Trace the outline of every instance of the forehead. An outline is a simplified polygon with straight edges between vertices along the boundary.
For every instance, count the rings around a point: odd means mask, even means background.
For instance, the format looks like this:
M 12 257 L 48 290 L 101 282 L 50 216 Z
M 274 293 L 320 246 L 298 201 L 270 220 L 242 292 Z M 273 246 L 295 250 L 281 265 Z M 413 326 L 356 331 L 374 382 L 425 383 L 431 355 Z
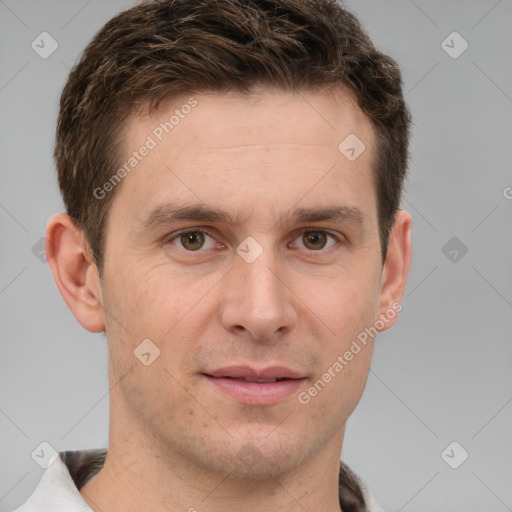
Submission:
M 272 89 L 256 89 L 260 91 L 245 94 L 236 92 L 220 93 L 215 92 L 191 95 L 181 95 L 162 102 L 158 110 L 150 115 L 142 108 L 132 114 L 127 121 L 125 134 L 127 146 L 136 146 L 138 141 L 150 134 L 158 143 L 163 142 L 172 134 L 172 145 L 176 148 L 198 144 L 203 148 L 225 148 L 248 145 L 288 143 L 336 147 L 346 136 L 353 134 L 364 141 L 369 153 L 373 153 L 374 133 L 370 120 L 359 107 L 353 94 L 343 86 L 320 91 L 283 91 Z
M 375 157 L 375 139 L 372 125 L 352 96 L 342 89 L 325 92 L 286 92 L 270 90 L 251 95 L 211 93 L 176 97 L 166 102 L 152 115 L 134 114 L 128 119 L 122 141 L 126 161 L 134 154 L 147 147 L 142 158 L 138 154 L 136 166 L 125 178 L 114 202 L 123 202 L 141 212 L 176 200 L 181 204 L 202 202 L 216 208 L 231 206 L 233 215 L 238 215 L 237 209 L 247 211 L 249 204 L 258 210 L 278 213 L 279 200 L 285 209 L 300 201 L 303 208 L 316 207 L 315 202 L 329 194 L 325 201 L 331 204 L 336 196 L 353 205 L 365 197 L 375 200 L 372 168 Z M 352 158 L 354 151 L 360 154 Z

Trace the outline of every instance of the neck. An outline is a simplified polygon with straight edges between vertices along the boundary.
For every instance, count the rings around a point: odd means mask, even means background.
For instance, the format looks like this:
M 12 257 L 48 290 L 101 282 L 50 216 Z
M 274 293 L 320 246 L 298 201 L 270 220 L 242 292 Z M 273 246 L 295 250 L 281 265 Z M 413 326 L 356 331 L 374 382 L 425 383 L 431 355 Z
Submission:
M 199 470 L 192 476 L 182 471 L 183 466 L 170 471 L 168 462 L 164 463 L 153 457 L 152 464 L 144 464 L 145 457 L 125 457 L 111 454 L 110 449 L 103 469 L 80 489 L 80 494 L 94 512 L 132 512 L 143 510 L 150 512 L 176 511 L 200 512 L 207 510 L 214 512 L 223 512 L 227 510 L 273 512 L 277 510 L 286 510 L 291 512 L 309 510 L 324 510 L 328 512 L 340 512 L 338 489 L 339 457 L 336 458 L 337 465 L 329 464 L 330 474 L 325 478 L 325 465 L 319 478 L 319 468 L 312 464 L 307 468 L 299 468 L 290 475 L 276 479 L 261 480 L 254 482 L 215 475 L 199 476 Z

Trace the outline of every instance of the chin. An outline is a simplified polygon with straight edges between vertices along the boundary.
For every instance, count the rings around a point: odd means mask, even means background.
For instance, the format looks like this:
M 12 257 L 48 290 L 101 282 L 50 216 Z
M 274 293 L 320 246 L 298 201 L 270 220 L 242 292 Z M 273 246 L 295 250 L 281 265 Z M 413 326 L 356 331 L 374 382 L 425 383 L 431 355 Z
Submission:
M 198 462 L 205 468 L 231 478 L 266 480 L 278 478 L 290 473 L 299 466 L 306 459 L 308 454 L 303 442 L 299 437 L 293 440 L 286 436 L 269 435 L 266 433 L 258 435 L 245 435 L 235 436 L 231 439 L 218 443 L 202 452 L 202 460 Z M 207 457 L 203 458 L 206 452 Z

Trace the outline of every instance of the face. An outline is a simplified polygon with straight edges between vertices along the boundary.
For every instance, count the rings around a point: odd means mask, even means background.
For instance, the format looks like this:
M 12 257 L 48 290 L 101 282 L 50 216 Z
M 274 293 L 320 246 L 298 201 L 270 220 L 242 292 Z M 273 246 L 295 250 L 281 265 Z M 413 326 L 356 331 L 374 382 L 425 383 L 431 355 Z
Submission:
M 385 313 L 381 299 L 382 270 L 375 191 L 371 169 L 376 141 L 369 121 L 345 92 L 333 95 L 265 91 L 251 98 L 229 95 L 199 95 L 177 99 L 153 116 L 131 116 L 124 137 L 126 161 L 138 150 L 137 163 L 123 180 L 112 203 L 108 221 L 101 292 L 113 383 L 117 383 L 115 410 L 120 411 L 173 458 L 179 457 L 208 470 L 251 476 L 286 473 L 334 443 L 340 446 L 344 424 L 359 400 L 367 378 L 373 347 L 371 335 L 363 344 L 361 335 Z M 354 160 L 338 149 L 341 142 L 353 133 L 367 148 Z M 177 108 L 181 114 L 168 133 L 161 128 Z

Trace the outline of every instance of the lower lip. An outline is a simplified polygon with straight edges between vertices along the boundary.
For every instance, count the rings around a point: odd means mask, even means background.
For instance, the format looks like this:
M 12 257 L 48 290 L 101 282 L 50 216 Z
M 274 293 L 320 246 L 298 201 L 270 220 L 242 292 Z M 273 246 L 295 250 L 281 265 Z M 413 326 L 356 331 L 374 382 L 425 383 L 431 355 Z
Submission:
M 289 396 L 297 391 L 306 379 L 286 379 L 279 381 L 268 383 L 261 383 L 249 382 L 228 378 L 205 376 L 209 381 L 221 390 L 241 402 L 252 405 L 269 405 L 274 404 Z

